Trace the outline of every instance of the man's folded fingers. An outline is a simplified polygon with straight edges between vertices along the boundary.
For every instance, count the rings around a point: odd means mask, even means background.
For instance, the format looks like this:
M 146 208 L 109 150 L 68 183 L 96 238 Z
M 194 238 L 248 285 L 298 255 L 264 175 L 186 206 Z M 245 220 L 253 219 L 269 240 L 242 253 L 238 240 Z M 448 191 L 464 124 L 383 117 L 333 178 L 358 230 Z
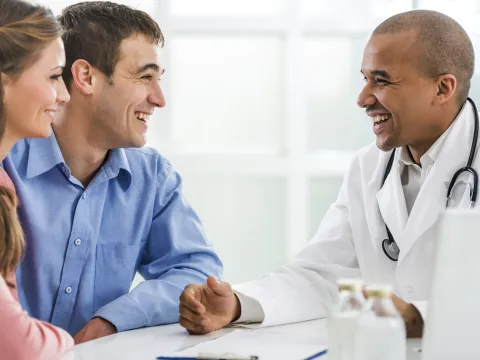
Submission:
M 195 311 L 193 311 L 189 308 L 183 305 L 180 305 L 179 311 L 180 315 L 180 317 L 183 317 L 192 322 L 195 324 L 199 325 L 204 321 L 206 320 L 205 316 Z
M 206 334 L 207 332 L 205 328 L 201 325 L 196 324 L 189 320 L 181 316 L 180 317 L 179 322 L 181 326 L 188 330 L 190 332 L 189 333 L 197 335 Z

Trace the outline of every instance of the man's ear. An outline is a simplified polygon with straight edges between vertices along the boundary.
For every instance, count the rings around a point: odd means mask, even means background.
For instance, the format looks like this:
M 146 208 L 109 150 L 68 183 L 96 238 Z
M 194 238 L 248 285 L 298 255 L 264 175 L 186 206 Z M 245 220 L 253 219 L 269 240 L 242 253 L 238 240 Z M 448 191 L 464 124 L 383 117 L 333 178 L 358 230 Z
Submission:
M 436 97 L 437 101 L 441 104 L 448 102 L 450 99 L 456 95 L 457 87 L 457 81 L 454 75 L 450 74 L 446 74 L 440 76 L 437 81 L 437 90 Z
M 0 73 L 1 86 L 1 90 L 3 93 L 3 95 L 4 97 L 8 95 L 8 87 L 12 82 L 13 81 L 10 76 L 9 76 L 4 73 Z
M 72 77 L 73 83 L 79 91 L 86 95 L 93 94 L 96 83 L 96 77 L 97 73 L 94 67 L 85 60 L 79 59 L 74 62 L 71 67 Z

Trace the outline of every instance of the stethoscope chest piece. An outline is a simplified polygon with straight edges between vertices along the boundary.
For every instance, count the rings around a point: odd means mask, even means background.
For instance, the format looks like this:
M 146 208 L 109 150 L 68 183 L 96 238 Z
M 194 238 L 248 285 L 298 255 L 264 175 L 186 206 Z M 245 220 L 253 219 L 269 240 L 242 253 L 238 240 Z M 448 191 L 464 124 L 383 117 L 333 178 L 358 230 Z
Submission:
M 394 261 L 398 261 L 400 250 L 398 246 L 395 241 L 392 241 L 388 239 L 384 239 L 382 243 L 382 247 L 385 254 L 390 260 Z

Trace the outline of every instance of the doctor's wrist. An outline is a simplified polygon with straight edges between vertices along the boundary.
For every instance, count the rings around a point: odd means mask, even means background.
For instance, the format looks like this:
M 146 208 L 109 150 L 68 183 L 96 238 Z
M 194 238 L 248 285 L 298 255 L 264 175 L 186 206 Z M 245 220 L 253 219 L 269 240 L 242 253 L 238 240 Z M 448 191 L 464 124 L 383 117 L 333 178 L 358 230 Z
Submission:
M 395 295 L 392 295 L 392 300 L 397 310 L 404 320 L 406 331 L 407 337 L 412 338 L 418 338 L 422 337 L 423 332 L 424 322 L 421 314 L 419 310 L 411 303 L 407 302 Z
M 409 304 L 401 314 L 405 322 L 406 332 L 408 338 L 421 338 L 423 334 L 424 325 L 424 321 L 421 314 L 417 308 L 413 304 Z
M 236 321 L 240 318 L 241 314 L 241 303 L 237 295 L 237 294 L 234 293 L 235 303 L 235 307 L 233 312 L 233 316 L 231 322 L 235 322 Z

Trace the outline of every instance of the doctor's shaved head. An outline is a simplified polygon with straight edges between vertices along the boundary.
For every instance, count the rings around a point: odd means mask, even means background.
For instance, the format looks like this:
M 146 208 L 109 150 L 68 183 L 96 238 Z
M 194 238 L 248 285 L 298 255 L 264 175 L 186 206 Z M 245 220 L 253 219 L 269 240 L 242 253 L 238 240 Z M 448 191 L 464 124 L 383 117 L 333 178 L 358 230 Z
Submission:
M 382 22 L 373 32 L 364 50 L 361 69 L 365 84 L 357 100 L 357 104 L 364 109 L 370 118 L 378 147 L 386 152 L 394 148 L 407 146 L 415 162 L 420 165 L 420 158 L 450 126 L 459 114 L 467 99 L 474 70 L 474 51 L 472 43 L 467 33 L 456 21 L 446 15 L 431 10 L 414 10 L 395 15 Z
M 446 15 L 435 11 L 427 10 L 414 10 L 395 15 L 389 18 L 382 23 L 373 31 L 372 36 L 411 31 L 415 33 L 417 40 L 414 45 L 418 53 L 418 65 L 422 76 L 434 78 L 446 74 L 453 74 L 457 80 L 457 99 L 461 105 L 467 99 L 470 86 L 470 82 L 474 72 L 475 55 L 472 43 L 468 35 L 461 25 L 453 19 Z

